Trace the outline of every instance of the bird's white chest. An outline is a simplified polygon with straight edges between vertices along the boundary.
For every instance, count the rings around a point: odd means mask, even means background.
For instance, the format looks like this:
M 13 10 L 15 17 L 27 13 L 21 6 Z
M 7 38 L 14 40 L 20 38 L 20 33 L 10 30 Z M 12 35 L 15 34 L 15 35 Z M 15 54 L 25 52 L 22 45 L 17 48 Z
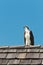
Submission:
M 25 32 L 25 38 L 30 38 L 30 31 L 26 31 L 28 32 Z
M 30 31 L 28 31 L 27 33 L 26 31 L 25 37 L 26 41 L 26 45 L 30 45 L 31 41 L 30 40 Z

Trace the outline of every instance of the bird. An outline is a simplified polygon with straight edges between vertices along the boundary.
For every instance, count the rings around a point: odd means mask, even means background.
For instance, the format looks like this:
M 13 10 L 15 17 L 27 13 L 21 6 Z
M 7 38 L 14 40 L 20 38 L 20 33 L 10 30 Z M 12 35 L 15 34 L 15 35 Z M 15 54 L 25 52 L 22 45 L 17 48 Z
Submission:
M 26 24 L 24 27 L 24 44 L 27 45 L 34 45 L 34 38 L 33 33 Z

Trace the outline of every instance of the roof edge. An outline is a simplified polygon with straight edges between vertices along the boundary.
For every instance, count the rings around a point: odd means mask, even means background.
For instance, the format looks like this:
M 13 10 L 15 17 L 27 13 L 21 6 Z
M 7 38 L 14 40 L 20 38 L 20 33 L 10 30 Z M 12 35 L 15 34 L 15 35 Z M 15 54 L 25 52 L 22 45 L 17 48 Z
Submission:
M 26 48 L 43 48 L 43 46 L 39 45 L 31 45 L 27 46 L 22 45 L 18 46 L 0 46 L 0 50 L 1 49 L 7 48 L 5 49 L 9 48 L 12 49 L 12 48 L 16 49 L 19 48 L 17 49 L 21 48 L 19 49 Z

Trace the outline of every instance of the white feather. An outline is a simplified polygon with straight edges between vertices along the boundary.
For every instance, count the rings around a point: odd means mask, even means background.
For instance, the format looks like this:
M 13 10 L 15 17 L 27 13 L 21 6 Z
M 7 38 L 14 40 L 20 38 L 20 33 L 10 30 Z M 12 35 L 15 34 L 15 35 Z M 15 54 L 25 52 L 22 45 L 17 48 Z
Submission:
M 29 31 L 26 27 L 25 29 L 25 33 L 26 31 L 25 37 L 26 41 L 26 45 L 30 45 L 31 41 L 30 40 L 30 29 Z

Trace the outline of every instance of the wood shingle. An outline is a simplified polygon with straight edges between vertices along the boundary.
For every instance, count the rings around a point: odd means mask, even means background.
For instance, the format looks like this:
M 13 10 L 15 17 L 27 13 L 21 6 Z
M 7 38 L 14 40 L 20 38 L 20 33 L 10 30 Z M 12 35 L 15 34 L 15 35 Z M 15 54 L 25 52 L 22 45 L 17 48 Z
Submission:
M 43 46 L 0 46 L 0 65 L 16 65 L 14 64 L 19 65 L 43 65 Z

